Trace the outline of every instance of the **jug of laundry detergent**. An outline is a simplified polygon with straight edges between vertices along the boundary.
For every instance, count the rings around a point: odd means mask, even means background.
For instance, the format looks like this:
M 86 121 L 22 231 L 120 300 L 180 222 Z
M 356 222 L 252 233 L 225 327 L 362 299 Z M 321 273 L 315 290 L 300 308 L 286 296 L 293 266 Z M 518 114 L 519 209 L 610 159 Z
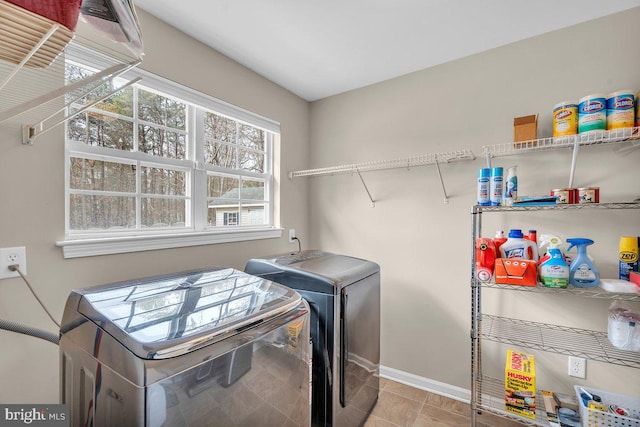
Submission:
M 595 242 L 591 239 L 581 238 L 570 238 L 566 241 L 571 244 L 566 251 L 570 251 L 574 246 L 577 247 L 578 254 L 573 260 L 570 265 L 569 281 L 572 286 L 581 287 L 595 287 L 599 285 L 600 281 L 600 275 L 594 264 L 588 256 L 587 253 L 587 246 L 591 245 Z
M 481 237 L 476 240 L 476 260 L 475 258 L 476 266 L 476 278 L 483 282 L 489 281 L 493 274 L 496 257 L 496 252 L 494 244 L 491 239 Z
M 511 229 L 509 233 L 507 241 L 500 246 L 500 254 L 502 258 L 513 258 L 538 261 L 538 248 L 536 243 L 530 240 L 525 239 L 521 229 Z

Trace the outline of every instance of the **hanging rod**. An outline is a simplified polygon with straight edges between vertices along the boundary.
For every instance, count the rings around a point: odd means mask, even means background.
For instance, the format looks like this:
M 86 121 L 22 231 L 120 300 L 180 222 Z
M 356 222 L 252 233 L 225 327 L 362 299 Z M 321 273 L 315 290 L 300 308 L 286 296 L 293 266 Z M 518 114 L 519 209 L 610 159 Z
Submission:
M 455 151 L 424 155 L 415 157 L 366 162 L 305 170 L 293 171 L 288 174 L 289 178 L 309 176 L 334 175 L 381 170 L 415 167 L 440 163 L 447 163 L 464 160 L 473 160 L 476 158 L 470 150 L 459 150 Z
M 83 105 L 80 109 L 69 115 L 68 115 L 45 128 L 44 125 L 44 120 L 35 125 L 23 125 L 23 144 L 28 145 L 32 145 L 34 139 L 39 136 L 46 133 L 55 127 L 80 114 L 95 105 L 107 99 L 123 89 L 136 83 L 142 79 L 140 76 L 111 91 L 105 95 Z M 51 118 L 52 116 L 47 117 Z

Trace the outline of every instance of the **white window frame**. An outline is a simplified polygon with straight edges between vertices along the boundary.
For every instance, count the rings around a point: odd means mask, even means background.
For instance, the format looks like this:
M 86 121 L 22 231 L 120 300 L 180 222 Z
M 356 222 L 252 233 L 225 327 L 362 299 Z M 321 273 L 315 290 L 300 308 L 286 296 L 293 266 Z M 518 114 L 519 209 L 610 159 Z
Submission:
M 128 79 L 143 77 L 137 86 L 187 103 L 188 132 L 187 159 L 174 159 L 164 158 L 159 164 L 156 157 L 137 151 L 129 152 L 103 147 L 96 147 L 78 142 L 68 141 L 65 132 L 65 239 L 55 244 L 63 249 L 64 258 L 71 258 L 213 244 L 273 238 L 280 238 L 283 230 L 275 224 L 274 187 L 276 180 L 274 173 L 275 134 L 281 133 L 279 123 L 150 73 L 139 69 L 132 69 L 121 77 Z M 150 229 L 120 232 L 111 230 L 101 230 L 97 232 L 69 231 L 70 159 L 77 156 L 109 161 L 115 157 L 120 162 L 130 162 L 138 165 L 168 167 L 186 171 L 188 177 L 186 187 L 187 203 L 190 207 L 192 223 L 178 229 L 174 228 Z M 242 170 L 242 177 L 261 180 L 268 176 L 265 182 L 265 225 L 237 226 L 207 228 L 207 172 L 230 175 L 230 170 L 204 163 L 204 112 L 211 112 L 265 130 L 267 136 L 265 174 L 257 174 Z M 108 65 L 106 60 L 83 50 L 77 53 L 72 51 L 70 55 L 73 62 L 102 66 Z M 137 131 L 137 121 L 134 121 L 134 132 Z M 242 199 L 238 216 L 241 216 Z M 140 197 L 140 188 L 135 191 Z

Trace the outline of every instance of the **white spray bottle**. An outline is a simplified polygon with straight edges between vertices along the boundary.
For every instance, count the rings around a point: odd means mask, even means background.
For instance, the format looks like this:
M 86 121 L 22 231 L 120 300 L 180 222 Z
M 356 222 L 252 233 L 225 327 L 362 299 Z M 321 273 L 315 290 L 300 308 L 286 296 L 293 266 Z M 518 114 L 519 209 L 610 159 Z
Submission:
M 502 206 L 512 206 L 514 200 L 518 199 L 518 175 L 516 174 L 516 170 L 518 166 L 512 166 L 507 169 L 507 175 L 504 181 L 504 193 L 502 196 Z
M 545 287 L 554 288 L 566 288 L 569 284 L 570 270 L 560 249 L 559 246 L 562 242 L 557 236 L 544 235 L 548 237 L 548 252 L 541 260 L 539 267 L 539 274 L 540 280 Z

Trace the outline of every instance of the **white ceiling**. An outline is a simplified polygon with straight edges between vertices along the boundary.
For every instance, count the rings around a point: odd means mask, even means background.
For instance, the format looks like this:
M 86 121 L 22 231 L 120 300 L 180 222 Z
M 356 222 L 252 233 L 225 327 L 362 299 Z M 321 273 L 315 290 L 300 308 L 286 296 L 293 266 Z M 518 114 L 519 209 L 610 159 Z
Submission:
M 423 69 L 520 40 L 639 6 L 639 0 L 342 0 L 134 0 L 135 5 L 307 100 L 312 101 Z M 598 35 L 585 35 L 585 42 Z

